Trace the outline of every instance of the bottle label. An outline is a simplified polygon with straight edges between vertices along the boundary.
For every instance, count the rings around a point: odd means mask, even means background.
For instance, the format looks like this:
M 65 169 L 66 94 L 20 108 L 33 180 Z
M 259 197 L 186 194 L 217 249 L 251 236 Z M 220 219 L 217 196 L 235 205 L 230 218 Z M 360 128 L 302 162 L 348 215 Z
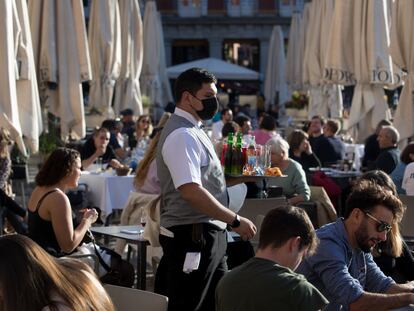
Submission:
M 247 159 L 247 164 L 252 167 L 254 167 L 256 164 L 256 156 L 248 156 Z

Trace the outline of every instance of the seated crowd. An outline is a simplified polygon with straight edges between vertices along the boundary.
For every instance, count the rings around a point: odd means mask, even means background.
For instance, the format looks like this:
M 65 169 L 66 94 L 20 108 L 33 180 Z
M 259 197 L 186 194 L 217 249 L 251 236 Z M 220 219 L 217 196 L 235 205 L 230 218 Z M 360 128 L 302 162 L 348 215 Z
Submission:
M 7 150 L 10 139 L 5 131 L 0 131 L 0 222 L 7 220 L 17 234 L 0 237 L 0 310 L 114 310 L 112 303 L 93 271 L 85 265 L 65 256 L 75 253 L 98 218 L 98 210 L 86 208 L 74 213 L 67 193 L 68 189 L 76 188 L 82 171 L 101 165 L 100 169 L 129 167 L 135 171 L 133 197 L 162 197 L 162 204 L 160 226 L 164 230 L 158 238 L 164 253 L 156 274 L 155 291 L 170 298 L 169 310 L 317 310 L 378 310 L 398 308 L 414 303 L 414 259 L 400 232 L 399 225 L 406 209 L 397 194 L 414 194 L 414 143 L 408 144 L 400 154 L 397 144 L 399 140 L 398 130 L 386 122 L 380 123 L 375 133 L 367 139 L 364 163 L 371 169 L 352 183 L 340 219 L 316 229 L 302 205 L 311 199 L 310 175 L 316 168 L 337 164 L 346 159 L 345 144 L 338 135 L 341 126 L 337 120 L 314 116 L 306 129 L 294 129 L 286 140 L 276 131 L 277 122 L 271 114 L 261 114 L 258 122 L 246 112 L 223 108 L 212 128 L 212 136 L 207 138 L 200 121 L 211 119 L 214 109 L 206 109 L 209 105 L 218 106 L 213 87 L 216 78 L 200 69 L 190 70 L 178 78 L 176 89 L 177 105 L 175 114 L 165 113 L 154 129 L 149 115 L 139 116 L 135 124 L 130 108 L 121 112 L 122 120 L 105 120 L 100 128 L 95 130 L 78 151 L 62 147 L 53 151 L 40 169 L 35 179 L 36 184 L 25 210 L 11 198 L 7 185 L 10 173 L 10 157 Z M 221 166 L 222 148 L 229 134 L 242 133 L 244 145 L 254 140 L 270 149 L 270 166 L 279 168 L 284 177 L 267 180 L 267 187 L 280 187 L 287 203 L 268 211 L 260 225 L 257 251 L 227 273 L 226 252 L 227 244 L 226 229 L 233 230 L 243 242 L 249 243 L 258 230 L 252 221 L 226 208 L 230 199 L 226 188 L 242 182 L 257 184 L 256 179 L 245 176 L 240 179 L 229 177 L 225 180 Z M 134 211 L 126 208 L 123 212 L 124 218 Z

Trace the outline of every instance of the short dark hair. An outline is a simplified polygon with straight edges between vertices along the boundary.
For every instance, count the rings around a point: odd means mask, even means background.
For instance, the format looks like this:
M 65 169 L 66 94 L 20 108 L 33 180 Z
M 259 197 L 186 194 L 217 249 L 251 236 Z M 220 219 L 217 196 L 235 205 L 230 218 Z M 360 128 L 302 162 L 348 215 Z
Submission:
M 393 194 L 390 188 L 381 186 L 378 183 L 371 180 L 360 180 L 353 188 L 351 193 L 348 197 L 346 203 L 346 209 L 344 217 L 347 218 L 351 215 L 352 211 L 357 208 L 365 212 L 371 212 L 376 206 L 381 205 L 391 211 L 394 217 L 394 222 L 398 222 L 402 219 L 404 212 L 404 206 L 397 196 Z
M 338 121 L 333 119 L 330 119 L 326 121 L 326 126 L 328 126 L 333 133 L 336 134 L 338 133 L 339 129 L 340 125 L 339 127 L 339 123 Z
M 318 244 L 318 240 L 313 226 L 308 216 L 304 210 L 300 208 L 292 206 L 280 206 L 268 212 L 265 217 L 261 225 L 258 248 L 263 249 L 267 247 L 277 248 L 280 247 L 287 242 L 290 238 L 299 236 L 301 238 L 300 247 L 302 249 L 308 246 L 308 254 L 312 254 L 315 250 Z
M 121 111 L 120 110 L 120 115 L 125 116 L 130 116 L 134 114 L 133 110 L 129 108 L 127 108 L 125 109 Z
M 240 115 L 238 116 L 233 120 L 241 127 L 243 127 L 244 123 L 250 121 L 250 118 L 244 115 Z
M 175 83 L 174 92 L 176 101 L 179 102 L 181 101 L 182 95 L 185 91 L 187 91 L 194 94 L 201 89 L 204 83 L 217 83 L 217 79 L 213 74 L 204 69 L 198 68 L 192 68 L 185 71 L 179 75 Z
M 228 122 L 227 122 L 223 125 L 222 132 L 222 137 L 227 137 L 230 132 L 234 133 L 234 134 L 239 130 L 239 126 L 236 122 L 232 121 Z
M 116 129 L 116 120 L 114 119 L 107 119 L 103 121 L 102 120 L 101 127 L 101 128 L 105 128 L 110 131 L 112 131 Z
M 298 130 L 295 130 L 289 135 L 288 140 L 287 140 L 290 147 L 290 150 L 293 151 L 298 150 L 302 142 L 306 139 L 308 139 L 308 134 L 306 133 L 302 130 L 296 129 Z
M 324 117 L 320 115 L 316 115 L 312 117 L 311 120 L 315 119 L 319 119 L 319 120 L 322 126 L 323 125 L 324 125 L 326 121 Z
M 410 157 L 410 154 L 414 154 L 414 142 L 411 142 L 404 148 L 400 156 L 401 161 L 406 164 L 413 162 Z
M 268 114 L 265 114 L 263 117 L 259 126 L 262 130 L 263 129 L 267 130 L 272 131 L 276 129 L 276 122 L 274 118 Z
M 51 186 L 56 184 L 61 181 L 64 177 L 68 176 L 71 172 L 76 159 L 80 158 L 80 153 L 73 149 L 63 147 L 59 147 L 53 151 L 41 168 L 35 178 L 36 186 Z

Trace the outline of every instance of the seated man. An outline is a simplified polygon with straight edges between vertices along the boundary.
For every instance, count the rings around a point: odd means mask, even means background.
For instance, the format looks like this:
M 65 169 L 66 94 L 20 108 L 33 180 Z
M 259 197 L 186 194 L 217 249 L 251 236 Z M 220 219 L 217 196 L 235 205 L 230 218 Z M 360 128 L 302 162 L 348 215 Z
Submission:
M 389 174 L 395 169 L 399 162 L 400 151 L 397 145 L 399 138 L 399 133 L 395 127 L 391 126 L 384 126 L 380 131 L 378 137 L 378 142 L 380 149 L 380 153 L 377 158 L 375 162 L 375 169 L 381 170 Z
M 378 136 L 383 126 L 388 126 L 393 124 L 389 121 L 384 119 L 380 121 L 377 125 L 375 132 L 371 135 L 365 140 L 364 152 L 364 156 L 362 162 L 362 166 L 370 170 L 374 169 L 375 165 L 375 162 L 380 152 L 380 148 L 378 142 Z
M 404 214 L 404 207 L 400 200 L 390 192 L 370 181 L 361 181 L 354 189 L 348 198 L 346 205 L 345 219 L 341 218 L 335 222 L 322 227 L 316 231 L 320 244 L 315 254 L 302 262 L 297 271 L 304 274 L 308 280 L 324 294 L 330 302 L 326 310 L 387 310 L 402 307 L 414 303 L 413 283 L 397 284 L 390 278 L 384 275 L 373 260 L 371 253 L 372 248 L 378 243 L 387 239 L 387 232 L 392 236 L 388 238 L 393 239 L 399 233 L 398 223 Z
M 110 137 L 110 133 L 106 128 L 102 127 L 103 128 L 96 129 L 93 134 L 85 143 L 82 147 L 80 152 L 82 164 L 82 169 L 88 169 L 89 166 L 95 162 L 98 158 L 102 157 L 102 164 L 108 164 L 115 168 L 121 167 L 121 163 L 117 160 L 116 161 L 116 156 L 112 148 L 108 145 Z
M 292 271 L 296 268 L 304 256 L 313 253 L 318 243 L 313 227 L 307 215 L 302 209 L 291 206 L 275 208 L 268 213 L 264 219 L 261 227 L 259 245 L 256 256 L 225 275 L 221 280 L 216 290 L 216 311 L 279 310 L 321 310 L 329 303 L 321 293 L 302 276 Z
M 318 147 L 319 158 L 323 166 L 335 163 L 345 158 L 345 146 L 343 142 L 336 136 L 339 130 L 339 123 L 335 120 L 331 119 L 326 122 L 323 128 L 323 135 L 325 139 L 321 141 Z
M 320 142 L 325 140 L 325 138 L 323 134 L 323 127 L 325 123 L 325 119 L 321 116 L 317 115 L 312 117 L 308 128 L 309 142 L 312 148 L 314 153 L 319 157 L 319 154 L 316 153 L 316 149 L 318 153 L 322 153 L 322 152 L 319 147 Z

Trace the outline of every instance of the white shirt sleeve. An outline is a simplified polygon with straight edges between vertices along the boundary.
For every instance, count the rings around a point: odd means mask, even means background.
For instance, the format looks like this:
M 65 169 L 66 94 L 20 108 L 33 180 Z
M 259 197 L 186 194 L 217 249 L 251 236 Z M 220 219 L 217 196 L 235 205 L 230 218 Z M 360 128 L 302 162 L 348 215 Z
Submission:
M 414 163 L 409 163 L 411 164 L 408 164 L 404 172 L 404 175 L 402 185 L 402 189 L 406 190 L 406 194 L 409 195 L 414 195 Z
M 201 179 L 201 167 L 207 165 L 207 156 L 205 150 L 195 133 L 193 133 L 190 129 L 184 128 L 179 128 L 172 132 L 166 139 L 162 148 L 162 153 L 163 159 L 170 172 L 175 188 L 179 188 L 181 185 L 189 183 L 196 183 L 202 186 Z

